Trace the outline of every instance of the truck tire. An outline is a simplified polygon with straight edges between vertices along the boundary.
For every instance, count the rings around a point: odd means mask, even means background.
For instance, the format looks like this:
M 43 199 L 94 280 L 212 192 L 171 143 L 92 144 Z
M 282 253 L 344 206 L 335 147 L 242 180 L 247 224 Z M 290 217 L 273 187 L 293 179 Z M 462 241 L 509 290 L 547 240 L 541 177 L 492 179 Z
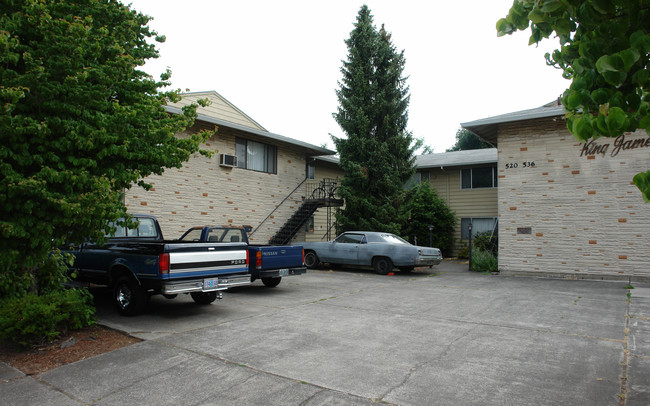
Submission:
M 305 253 L 305 259 L 304 257 L 305 265 L 306 267 L 312 269 L 317 267 L 320 263 L 320 261 L 318 257 L 315 252 L 311 251 L 309 251 Z
M 392 271 L 393 267 L 393 263 L 389 258 L 383 257 L 377 257 L 372 261 L 373 268 L 376 273 L 381 275 L 385 275 Z
M 191 292 L 191 296 L 195 303 L 198 304 L 202 305 L 206 305 L 210 304 L 216 300 L 217 296 L 217 292 L 215 291 L 213 292 Z
M 280 277 L 275 278 L 269 277 L 263 277 L 261 278 L 264 285 L 268 287 L 276 287 L 281 282 L 282 278 Z
M 147 292 L 139 284 L 133 277 L 126 276 L 122 276 L 118 278 L 114 287 L 114 298 L 117 309 L 120 314 L 127 316 L 134 316 L 142 313 L 146 307 L 149 299 Z

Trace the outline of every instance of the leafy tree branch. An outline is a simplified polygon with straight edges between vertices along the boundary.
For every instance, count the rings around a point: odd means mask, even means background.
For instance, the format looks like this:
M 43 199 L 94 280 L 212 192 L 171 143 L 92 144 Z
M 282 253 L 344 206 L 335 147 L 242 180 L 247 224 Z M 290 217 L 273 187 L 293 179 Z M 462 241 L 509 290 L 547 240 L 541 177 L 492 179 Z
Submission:
M 507 16 L 498 21 L 496 27 L 499 36 L 530 28 L 531 34 L 529 44 L 535 44 L 554 35 L 559 39 L 560 48 L 546 55 L 547 64 L 563 71 L 563 76 L 571 81 L 571 85 L 563 94 L 561 100 L 566 111 L 567 127 L 577 140 L 583 142 L 603 136 L 614 137 L 640 129 L 650 131 L 650 98 L 648 91 L 650 84 L 650 74 L 648 67 L 650 52 L 650 0 L 515 0 Z M 646 202 L 650 201 L 650 171 L 637 174 L 633 181 L 641 191 Z
M 61 282 L 67 278 L 66 263 L 70 260 L 53 249 L 66 243 L 80 243 L 88 239 L 102 241 L 109 228 L 107 223 L 127 214 L 123 202 L 123 191 L 137 185 L 149 189 L 144 177 L 154 174 L 162 174 L 165 168 L 180 167 L 198 148 L 210 133 L 201 133 L 178 137 L 178 133 L 192 125 L 196 116 L 196 105 L 184 108 L 182 114 L 172 116 L 163 108 L 167 102 L 180 100 L 179 91 L 162 91 L 169 83 L 169 70 L 157 81 L 140 69 L 147 59 L 158 57 L 154 43 L 165 39 L 147 27 L 150 18 L 114 0 L 38 1 L 1 1 L 0 19 L 0 298 L 47 294 L 61 289 Z

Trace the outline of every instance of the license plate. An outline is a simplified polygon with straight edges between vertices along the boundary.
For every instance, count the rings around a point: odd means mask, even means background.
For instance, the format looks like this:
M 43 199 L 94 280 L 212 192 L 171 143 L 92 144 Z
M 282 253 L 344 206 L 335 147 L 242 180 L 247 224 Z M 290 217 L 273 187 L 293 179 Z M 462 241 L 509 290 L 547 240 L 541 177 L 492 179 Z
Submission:
M 204 279 L 203 287 L 204 289 L 208 289 L 215 288 L 219 286 L 219 280 L 217 279 Z
M 279 276 L 285 276 L 289 275 L 289 270 L 287 269 L 281 269 L 277 272 L 279 272 Z

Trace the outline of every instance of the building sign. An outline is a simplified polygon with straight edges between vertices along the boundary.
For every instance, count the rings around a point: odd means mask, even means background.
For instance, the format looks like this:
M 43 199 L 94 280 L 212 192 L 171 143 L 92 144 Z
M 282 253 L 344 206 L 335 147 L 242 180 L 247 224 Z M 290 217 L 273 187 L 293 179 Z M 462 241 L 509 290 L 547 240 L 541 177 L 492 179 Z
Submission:
M 592 140 L 582 145 L 580 156 L 595 156 L 599 155 L 604 157 L 608 154 L 612 157 L 616 157 L 620 152 L 632 150 L 640 148 L 650 148 L 650 137 L 633 139 L 627 138 L 626 140 L 626 135 L 621 135 L 612 142 L 603 143 L 606 140 L 611 140 L 611 138 L 602 137 L 598 141 Z

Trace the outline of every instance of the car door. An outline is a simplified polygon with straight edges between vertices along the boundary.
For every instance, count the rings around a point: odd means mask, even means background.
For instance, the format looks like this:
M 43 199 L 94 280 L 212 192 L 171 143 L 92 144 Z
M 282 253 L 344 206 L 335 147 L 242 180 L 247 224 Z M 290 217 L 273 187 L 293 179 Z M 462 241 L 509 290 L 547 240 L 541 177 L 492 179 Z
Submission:
M 335 240 L 332 243 L 331 251 L 332 253 L 330 261 L 332 263 L 350 265 L 359 265 L 359 247 L 364 239 L 364 235 L 357 233 L 344 233 Z

